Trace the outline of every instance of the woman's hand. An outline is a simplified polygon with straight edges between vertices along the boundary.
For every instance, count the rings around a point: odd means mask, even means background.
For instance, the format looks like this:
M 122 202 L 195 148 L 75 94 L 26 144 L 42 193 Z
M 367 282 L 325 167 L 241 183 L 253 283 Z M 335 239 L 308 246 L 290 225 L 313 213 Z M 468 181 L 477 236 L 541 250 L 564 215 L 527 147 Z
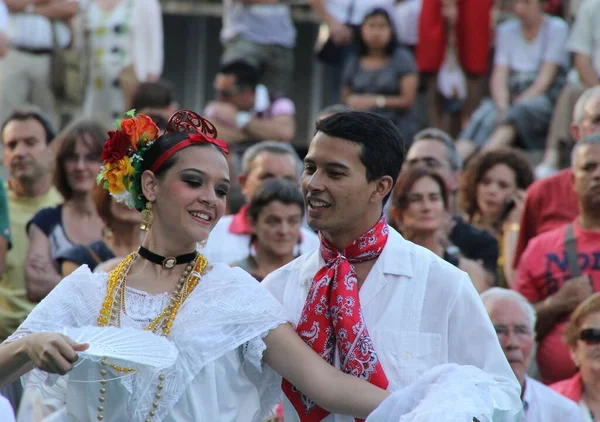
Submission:
M 353 94 L 348 97 L 346 101 L 346 105 L 350 108 L 357 111 L 366 111 L 375 107 L 375 96 L 366 94 Z
M 32 333 L 25 337 L 26 345 L 26 352 L 29 358 L 35 367 L 47 372 L 63 375 L 73 369 L 73 363 L 78 360 L 77 352 L 85 351 L 88 348 L 88 344 L 78 344 L 68 337 L 58 333 Z
M 511 224 L 511 223 L 518 224 L 520 223 L 521 214 L 522 214 L 524 206 L 524 202 L 526 191 L 519 189 L 512 194 L 511 198 L 514 202 L 515 205 L 508 215 L 505 222 Z

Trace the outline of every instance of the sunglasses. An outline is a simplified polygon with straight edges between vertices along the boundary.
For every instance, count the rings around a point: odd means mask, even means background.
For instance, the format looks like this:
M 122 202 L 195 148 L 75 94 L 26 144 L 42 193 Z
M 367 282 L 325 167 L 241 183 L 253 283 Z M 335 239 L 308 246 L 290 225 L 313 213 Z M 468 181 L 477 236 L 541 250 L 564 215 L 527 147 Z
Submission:
M 584 329 L 580 331 L 579 335 L 579 339 L 588 345 L 596 345 L 600 344 L 600 329 L 592 328 L 587 328 L 589 329 Z

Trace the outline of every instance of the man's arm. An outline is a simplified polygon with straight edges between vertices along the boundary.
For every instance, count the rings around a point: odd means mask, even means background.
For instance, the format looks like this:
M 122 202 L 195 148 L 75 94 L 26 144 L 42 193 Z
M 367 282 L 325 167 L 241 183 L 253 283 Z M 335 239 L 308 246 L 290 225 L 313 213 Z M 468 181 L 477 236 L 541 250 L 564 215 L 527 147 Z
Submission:
M 77 0 L 53 0 L 46 3 L 35 5 L 34 4 L 33 13 L 41 15 L 51 19 L 55 19 L 68 21 L 76 15 L 79 8 L 79 4 Z
M 39 302 L 61 281 L 62 277 L 52 265 L 49 252 L 50 248 L 49 240 L 42 230 L 32 223 L 29 229 L 29 245 L 24 269 L 25 281 L 25 285 L 28 299 L 34 302 Z
M 592 87 L 600 84 L 600 79 L 597 74 L 592 64 L 592 60 L 590 56 L 580 53 L 575 52 L 574 57 L 574 65 L 578 73 L 580 79 L 583 84 L 587 87 Z
M 295 122 L 293 116 L 289 115 L 281 115 L 268 119 L 252 118 L 248 124 L 244 127 L 244 131 L 249 134 L 252 138 L 256 138 L 264 140 L 274 140 L 288 142 L 294 141 L 295 133 Z

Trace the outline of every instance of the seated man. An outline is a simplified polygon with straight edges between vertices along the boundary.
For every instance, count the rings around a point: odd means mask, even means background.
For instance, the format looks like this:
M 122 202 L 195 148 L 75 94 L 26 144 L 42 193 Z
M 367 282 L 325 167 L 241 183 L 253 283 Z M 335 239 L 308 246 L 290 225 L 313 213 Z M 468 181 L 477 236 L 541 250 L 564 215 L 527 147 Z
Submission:
M 527 376 L 527 370 L 532 360 L 534 341 L 535 311 L 525 298 L 520 294 L 514 291 L 498 288 L 492 288 L 480 296 L 493 324 L 506 357 L 522 388 L 523 415 L 522 422 L 562 422 L 566 421 L 573 422 L 581 421 L 580 411 L 577 405 L 539 382 Z
M 265 140 L 272 140 L 290 142 L 294 139 L 296 131 L 294 118 L 295 110 L 294 103 L 288 98 L 273 96 L 264 85 L 258 84 L 259 76 L 254 67 L 243 61 L 238 60 L 229 63 L 221 67 L 215 79 L 215 88 L 216 99 L 206 107 L 205 114 L 215 124 L 220 138 L 226 140 L 233 155 L 241 156 L 246 148 L 254 143 Z
M 263 181 L 270 178 L 283 178 L 299 183 L 299 175 L 302 165 L 300 160 L 292 146 L 288 144 L 271 141 L 265 141 L 250 147 L 244 154 L 242 162 L 242 171 L 238 178 L 242 192 L 248 203 Z M 253 248 L 250 242 L 252 233 L 247 216 L 247 206 L 243 206 L 237 214 L 224 216 L 219 221 L 214 228 L 207 243 L 202 252 L 210 262 L 221 262 L 229 264 L 246 258 L 249 253 L 253 255 Z M 317 247 L 319 243 L 317 235 L 308 228 L 302 227 L 300 243 L 296 249 L 296 254 L 306 253 Z
M 144 82 L 139 85 L 134 94 L 132 103 L 132 107 L 138 113 L 142 113 L 150 116 L 161 129 L 165 129 L 159 123 L 166 121 L 179 109 L 179 104 L 175 101 L 173 92 L 171 87 L 165 82 Z

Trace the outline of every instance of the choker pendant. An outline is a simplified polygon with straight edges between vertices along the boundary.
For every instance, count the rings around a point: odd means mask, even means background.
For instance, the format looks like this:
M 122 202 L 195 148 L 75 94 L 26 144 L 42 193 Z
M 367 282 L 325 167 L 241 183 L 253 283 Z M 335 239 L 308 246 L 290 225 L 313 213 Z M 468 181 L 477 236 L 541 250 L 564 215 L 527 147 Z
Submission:
M 177 256 L 173 256 L 165 257 L 154 253 L 142 246 L 138 250 L 138 254 L 143 258 L 157 265 L 160 265 L 164 268 L 169 270 L 174 268 L 177 264 L 186 264 L 191 262 L 197 257 L 197 253 L 195 250 L 194 252 Z

